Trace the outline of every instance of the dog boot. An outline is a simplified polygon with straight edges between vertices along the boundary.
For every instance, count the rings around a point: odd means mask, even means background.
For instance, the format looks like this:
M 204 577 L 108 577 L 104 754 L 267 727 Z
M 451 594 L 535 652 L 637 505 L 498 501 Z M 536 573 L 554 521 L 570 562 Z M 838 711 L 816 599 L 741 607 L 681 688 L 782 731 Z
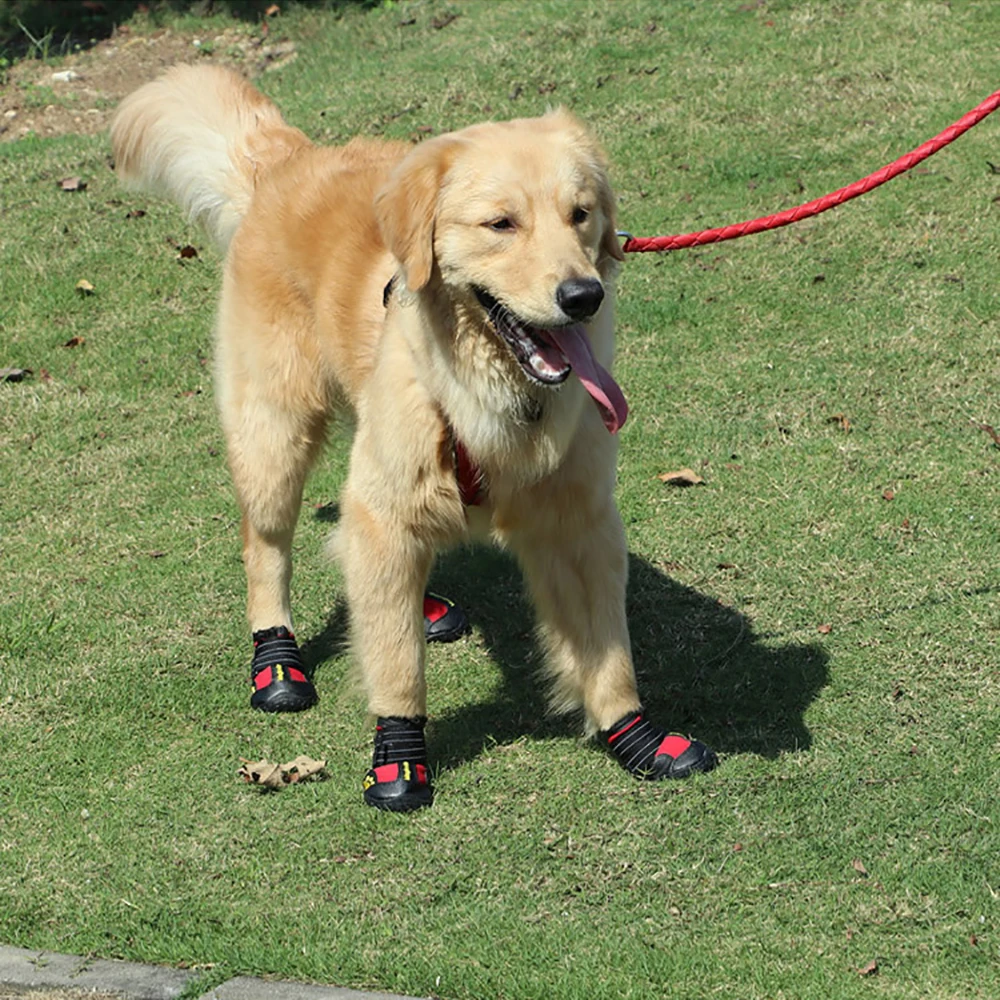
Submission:
M 378 717 L 377 721 L 372 768 L 367 772 L 363 784 L 365 803 L 379 809 L 396 812 L 409 812 L 430 805 L 434 797 L 430 782 L 424 733 L 425 718 Z
M 299 649 L 292 631 L 282 626 L 256 632 L 253 636 L 254 654 L 251 666 L 251 684 L 254 689 L 251 699 L 251 708 L 269 712 L 292 712 L 306 709 L 317 703 L 318 697 L 315 687 L 305 673 Z
M 423 601 L 424 629 L 426 641 L 448 643 L 456 640 L 469 631 L 469 623 L 461 607 L 448 599 L 435 594 L 425 593 Z
M 602 732 L 601 736 L 611 752 L 625 769 L 638 778 L 645 780 L 656 780 L 685 778 L 696 772 L 706 772 L 712 770 L 718 762 L 717 756 L 709 747 L 697 740 L 689 740 L 682 736 L 668 733 L 650 723 L 640 709 L 625 716 L 608 729 Z

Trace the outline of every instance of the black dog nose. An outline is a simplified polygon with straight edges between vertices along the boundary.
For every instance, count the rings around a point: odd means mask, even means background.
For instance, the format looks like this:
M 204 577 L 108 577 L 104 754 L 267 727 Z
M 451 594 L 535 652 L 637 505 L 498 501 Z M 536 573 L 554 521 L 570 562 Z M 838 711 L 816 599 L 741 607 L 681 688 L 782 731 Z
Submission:
M 604 287 L 598 279 L 586 278 L 584 279 L 569 279 L 561 283 L 557 288 L 556 295 L 557 303 L 564 313 L 574 320 L 582 321 L 589 319 L 597 312 L 604 298 Z

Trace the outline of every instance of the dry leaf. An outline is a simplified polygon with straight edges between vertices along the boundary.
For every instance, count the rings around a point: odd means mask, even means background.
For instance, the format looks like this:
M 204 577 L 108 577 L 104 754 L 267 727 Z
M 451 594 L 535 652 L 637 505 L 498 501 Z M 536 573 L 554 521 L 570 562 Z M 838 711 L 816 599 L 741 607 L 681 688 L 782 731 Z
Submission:
M 706 481 L 690 468 L 684 468 L 679 470 L 660 474 L 657 478 L 666 484 L 684 487 L 696 485 L 704 485 Z
M 844 413 L 838 413 L 827 418 L 827 423 L 835 423 L 839 425 L 840 429 L 846 432 L 850 431 L 851 427 L 850 421 Z
M 81 279 L 76 283 L 75 288 L 82 296 L 92 295 L 95 290 L 95 286 L 86 279 Z
M 854 859 L 851 863 L 853 869 L 863 876 L 868 877 L 868 872 L 862 861 L 858 859 Z
M 127 219 L 134 219 L 143 218 L 147 214 L 145 210 L 139 209 L 135 209 L 128 212 L 125 217 Z
M 0 382 L 20 382 L 26 377 L 32 374 L 32 370 L 10 367 L 0 369 Z
M 1000 449 L 1000 435 L 991 425 L 985 424 L 981 424 L 977 427 L 990 435 L 995 445 Z
M 895 495 L 893 490 L 887 489 L 883 492 L 882 496 L 886 501 L 890 501 L 894 500 Z
M 878 974 L 879 968 L 877 961 L 873 959 L 864 966 L 857 970 L 859 976 L 866 977 Z
M 58 185 L 63 191 L 73 192 L 85 190 L 87 186 L 87 182 L 78 177 L 70 177 L 59 180 Z
M 246 782 L 270 788 L 281 788 L 284 783 L 281 778 L 281 770 L 279 765 L 264 760 L 257 762 L 245 761 L 238 773 Z
M 276 16 L 280 14 L 280 6 L 276 3 L 269 6 L 264 12 L 266 17 L 272 17 Z
M 266 761 L 252 762 L 242 758 L 243 764 L 237 773 L 248 783 L 271 789 L 279 789 L 288 784 L 298 782 L 320 774 L 326 765 L 326 760 L 317 760 L 304 756 L 300 756 L 291 762 L 279 765 Z
M 77 335 L 71 338 L 63 344 L 64 347 L 71 348 L 82 346 L 85 342 L 85 337 Z
M 287 780 L 291 782 L 301 781 L 318 774 L 325 768 L 326 760 L 319 761 L 301 755 L 288 764 L 282 765 L 282 769 L 289 775 Z
M 832 625 L 828 624 L 822 624 L 818 626 L 817 631 L 821 634 L 826 635 L 831 633 L 832 629 Z

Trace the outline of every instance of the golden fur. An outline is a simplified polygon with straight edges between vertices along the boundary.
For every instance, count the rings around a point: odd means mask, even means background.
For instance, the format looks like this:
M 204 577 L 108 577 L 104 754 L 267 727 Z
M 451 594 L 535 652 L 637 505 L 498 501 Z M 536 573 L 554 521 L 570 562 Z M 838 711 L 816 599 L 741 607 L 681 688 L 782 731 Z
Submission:
M 610 370 L 614 351 L 612 282 L 620 254 L 604 156 L 583 126 L 562 109 L 534 119 L 476 125 L 417 145 L 357 139 L 340 148 L 319 148 L 283 121 L 275 106 L 242 79 L 217 67 L 178 67 L 125 99 L 112 124 L 116 169 L 126 182 L 168 195 L 205 226 L 227 252 L 217 327 L 217 394 L 241 515 L 251 630 L 292 624 L 289 591 L 292 540 L 307 472 L 319 453 L 329 415 L 340 407 L 352 412 L 356 427 L 335 547 L 344 570 L 352 633 L 372 713 L 408 717 L 426 715 L 422 595 L 436 551 L 472 538 L 489 539 L 517 555 L 535 604 L 557 711 L 583 708 L 589 731 L 606 728 L 639 705 L 625 615 L 627 548 L 614 500 L 616 443 L 576 376 L 555 389 L 531 381 L 491 324 L 473 289 L 485 288 L 523 321 L 546 329 L 567 324 L 556 291 L 567 280 L 601 281 L 607 297 L 584 327 L 595 359 Z M 452 436 L 460 440 L 484 474 L 488 494 L 483 506 L 463 507 L 454 470 Z M 386 309 L 382 289 L 398 275 Z

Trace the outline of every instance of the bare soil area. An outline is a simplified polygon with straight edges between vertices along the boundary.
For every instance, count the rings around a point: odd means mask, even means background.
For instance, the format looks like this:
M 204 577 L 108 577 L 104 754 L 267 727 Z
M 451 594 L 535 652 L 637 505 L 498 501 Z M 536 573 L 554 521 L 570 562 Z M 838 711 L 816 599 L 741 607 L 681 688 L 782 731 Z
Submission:
M 8 69 L 0 87 L 0 142 L 16 141 L 30 135 L 49 137 L 67 134 L 96 134 L 106 129 L 113 110 L 124 96 L 171 65 L 206 61 L 228 65 L 250 78 L 289 62 L 297 56 L 293 42 L 275 40 L 266 23 L 257 27 L 236 23 L 221 33 L 205 35 L 163 28 L 146 34 L 124 25 L 113 37 L 58 61 L 58 65 L 36 59 L 24 59 Z

